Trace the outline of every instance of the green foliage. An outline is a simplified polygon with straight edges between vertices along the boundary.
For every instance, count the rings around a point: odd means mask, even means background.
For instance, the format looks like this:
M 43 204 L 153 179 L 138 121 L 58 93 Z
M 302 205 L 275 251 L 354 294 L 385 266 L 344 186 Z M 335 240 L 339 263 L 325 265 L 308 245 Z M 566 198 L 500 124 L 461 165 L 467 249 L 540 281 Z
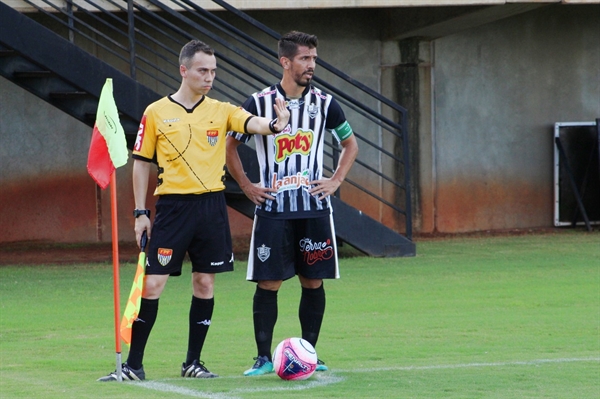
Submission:
M 380 259 L 357 257 L 341 259 L 342 279 L 326 282 L 327 310 L 317 351 L 331 371 L 317 374 L 306 381 L 286 382 L 275 376 L 243 377 L 241 372 L 252 365 L 255 354 L 251 309 L 254 284 L 245 281 L 245 262 L 236 262 L 236 272 L 217 275 L 214 317 L 202 357 L 211 371 L 221 374 L 221 378 L 203 381 L 178 377 L 187 346 L 187 316 L 191 294 L 190 276 L 171 278 L 162 297 L 158 318 L 147 349 L 144 364 L 148 380 L 143 383 L 102 383 L 94 381 L 116 368 L 111 264 L 64 266 L 7 266 L 0 269 L 0 397 L 5 398 L 263 398 L 267 395 L 282 398 L 328 397 L 333 398 L 588 398 L 600 396 L 600 234 L 567 231 L 555 234 L 502 237 L 457 238 L 417 242 L 417 257 Z M 285 337 L 299 335 L 297 313 L 300 290 L 296 279 L 285 282 L 279 294 L 279 316 L 274 345 Z M 121 308 L 125 303 L 136 266 L 124 263 L 121 267 Z M 123 361 L 128 350 L 123 346 Z

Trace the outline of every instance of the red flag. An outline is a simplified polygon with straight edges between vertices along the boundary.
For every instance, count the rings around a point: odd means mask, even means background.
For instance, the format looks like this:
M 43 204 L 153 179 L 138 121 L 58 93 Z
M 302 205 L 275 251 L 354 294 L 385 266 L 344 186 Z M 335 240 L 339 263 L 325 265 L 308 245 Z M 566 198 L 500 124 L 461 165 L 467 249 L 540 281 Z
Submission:
M 127 152 L 125 135 L 119 120 L 118 111 L 113 96 L 112 83 L 112 79 L 107 78 L 101 93 L 89 151 L 87 168 L 90 175 L 103 190 L 109 185 L 111 176 L 117 168 L 124 165 L 127 161 Z

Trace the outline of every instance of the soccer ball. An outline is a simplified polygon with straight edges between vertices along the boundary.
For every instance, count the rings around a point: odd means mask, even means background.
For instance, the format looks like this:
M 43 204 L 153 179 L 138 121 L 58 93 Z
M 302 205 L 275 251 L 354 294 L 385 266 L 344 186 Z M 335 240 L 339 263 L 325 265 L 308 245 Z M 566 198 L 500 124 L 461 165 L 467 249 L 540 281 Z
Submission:
M 315 372 L 317 365 L 317 355 L 313 346 L 307 341 L 301 338 L 294 337 L 285 339 L 277 345 L 272 357 L 274 369 L 277 375 L 284 380 L 304 380 L 309 378 Z

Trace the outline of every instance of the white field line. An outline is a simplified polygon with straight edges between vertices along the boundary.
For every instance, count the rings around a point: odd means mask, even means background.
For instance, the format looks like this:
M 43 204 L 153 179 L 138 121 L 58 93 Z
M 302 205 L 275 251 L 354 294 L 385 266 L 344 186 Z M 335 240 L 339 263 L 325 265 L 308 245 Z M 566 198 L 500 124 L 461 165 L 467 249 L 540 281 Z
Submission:
M 409 371 L 489 367 L 524 366 L 535 366 L 544 364 L 582 362 L 600 362 L 600 357 L 591 357 L 587 358 L 575 358 L 541 359 L 526 361 L 457 364 L 451 365 L 411 366 L 386 367 L 382 368 L 363 368 L 346 370 L 342 369 L 335 369 L 329 372 L 315 374 L 316 378 L 312 379 L 306 384 L 299 385 L 287 384 L 274 388 L 257 387 L 251 388 L 239 388 L 233 389 L 228 392 L 219 393 L 200 391 L 175 385 L 169 384 L 168 381 L 193 381 L 193 379 L 166 379 L 158 381 L 149 381 L 134 383 L 137 386 L 156 391 L 175 393 L 184 396 L 209 399 L 243 399 L 237 395 L 245 393 L 289 391 L 298 391 L 316 388 L 341 382 L 347 378 L 335 376 L 336 373 L 348 374 L 357 373 L 366 373 L 388 371 Z M 250 377 L 238 376 L 219 377 L 229 379 L 247 379 Z

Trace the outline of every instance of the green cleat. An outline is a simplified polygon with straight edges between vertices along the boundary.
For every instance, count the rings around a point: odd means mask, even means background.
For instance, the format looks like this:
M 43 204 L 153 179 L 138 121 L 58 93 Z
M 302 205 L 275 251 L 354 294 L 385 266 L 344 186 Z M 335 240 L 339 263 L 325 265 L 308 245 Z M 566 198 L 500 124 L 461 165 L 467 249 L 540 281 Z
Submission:
M 317 366 L 315 370 L 316 371 L 328 371 L 328 368 L 322 360 L 318 359 L 317 362 Z
M 259 356 L 253 359 L 257 360 L 256 361 L 252 368 L 247 370 L 242 373 L 246 376 L 257 376 L 272 373 L 274 372 L 273 363 L 269 360 L 267 356 Z

